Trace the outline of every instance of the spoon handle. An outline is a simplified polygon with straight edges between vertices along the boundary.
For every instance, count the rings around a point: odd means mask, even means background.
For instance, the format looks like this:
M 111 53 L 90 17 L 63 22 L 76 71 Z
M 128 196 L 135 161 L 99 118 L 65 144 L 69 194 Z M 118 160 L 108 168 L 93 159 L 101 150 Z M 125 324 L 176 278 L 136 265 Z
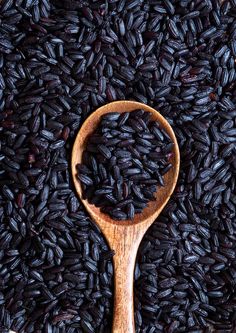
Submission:
M 135 235 L 133 234 L 134 230 L 130 229 L 129 231 L 127 227 L 122 229 L 122 233 L 118 232 L 116 236 L 116 241 L 113 247 L 115 254 L 113 259 L 114 265 L 114 304 L 113 327 L 113 333 L 135 333 L 134 314 L 133 290 L 134 270 L 136 257 L 140 241 L 141 241 L 142 235 L 139 233 Z M 129 232 L 132 234 L 131 236 Z
M 133 280 L 135 260 L 135 255 L 129 256 L 121 256 L 116 254 L 114 260 L 115 279 L 114 298 L 114 303 L 113 326 L 113 333 L 135 333 L 134 318 L 133 292 Z

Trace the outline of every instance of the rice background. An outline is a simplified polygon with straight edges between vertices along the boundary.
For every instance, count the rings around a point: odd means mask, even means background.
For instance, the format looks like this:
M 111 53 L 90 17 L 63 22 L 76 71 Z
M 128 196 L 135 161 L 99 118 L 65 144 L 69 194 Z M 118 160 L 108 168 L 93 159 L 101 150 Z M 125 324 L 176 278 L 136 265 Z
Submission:
M 236 221 L 235 217 L 236 193 L 235 185 L 236 151 L 236 93 L 235 89 L 236 25 L 236 1 L 226 0 L 222 5 L 218 0 L 174 1 L 167 0 L 95 1 L 4 0 L 0 4 L 0 242 L 0 333 L 8 332 L 10 328 L 16 332 L 39 333 L 111 332 L 113 283 L 112 255 L 101 234 L 78 201 L 70 174 L 70 156 L 74 138 L 85 118 L 100 105 L 119 99 L 134 99 L 154 107 L 164 115 L 174 128 L 181 150 L 181 169 L 178 185 L 168 206 L 147 234 L 141 245 L 135 271 L 135 317 L 137 332 L 157 333 L 162 332 L 207 332 L 230 333 L 234 332 L 236 301 L 235 289 L 236 269 Z

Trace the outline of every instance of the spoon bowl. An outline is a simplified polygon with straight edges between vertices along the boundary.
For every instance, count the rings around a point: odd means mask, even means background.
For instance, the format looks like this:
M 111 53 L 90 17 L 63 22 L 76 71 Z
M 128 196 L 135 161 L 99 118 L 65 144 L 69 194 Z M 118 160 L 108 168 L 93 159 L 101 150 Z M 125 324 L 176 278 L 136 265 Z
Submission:
M 107 223 L 121 225 L 128 225 L 145 224 L 147 220 L 156 218 L 167 202 L 175 187 L 179 170 L 179 151 L 177 141 L 174 133 L 171 127 L 165 118 L 158 112 L 154 109 L 144 104 L 132 101 L 116 101 L 102 106 L 89 116 L 83 124 L 77 136 L 73 147 L 72 156 L 72 174 L 76 190 L 81 200 L 92 217 L 97 221 L 97 219 L 101 219 Z M 110 218 L 109 215 L 102 213 L 99 208 L 83 199 L 82 194 L 82 189 L 81 184 L 76 177 L 77 172 L 76 165 L 82 162 L 82 154 L 86 147 L 88 137 L 95 131 L 101 119 L 102 115 L 112 112 L 117 112 L 121 113 L 126 112 L 130 112 L 137 109 L 142 109 L 151 113 L 152 117 L 151 119 L 158 122 L 161 127 L 165 129 L 174 144 L 173 154 L 170 160 L 173 166 L 168 173 L 163 176 L 165 185 L 164 187 L 158 187 L 157 193 L 155 201 L 150 201 L 147 208 L 146 207 L 141 214 L 135 214 L 133 221 L 127 220 L 117 221 Z
M 164 117 L 154 109 L 144 104 L 133 101 L 117 101 L 105 105 L 99 108 L 86 119 L 76 137 L 72 152 L 72 175 L 75 187 L 80 199 L 93 220 L 100 228 L 107 240 L 110 248 L 116 252 L 113 259 L 114 265 L 114 305 L 113 328 L 113 333 L 135 333 L 134 319 L 133 296 L 133 274 L 136 257 L 139 245 L 145 233 L 150 226 L 156 219 L 168 201 L 175 188 L 179 172 L 179 168 L 180 160 L 178 144 L 174 133 L 170 125 Z M 172 156 L 170 160 L 173 166 L 164 176 L 164 187 L 157 187 L 156 201 L 150 201 L 147 207 L 139 214 L 135 214 L 134 219 L 118 221 L 114 220 L 108 215 L 101 212 L 99 208 L 83 199 L 81 183 L 77 178 L 77 164 L 82 163 L 82 155 L 87 143 L 89 136 L 95 131 L 99 124 L 102 115 L 112 112 L 118 112 L 120 113 L 133 111 L 137 109 L 142 109 L 151 113 L 151 119 L 158 122 L 161 128 L 165 129 L 174 144 Z

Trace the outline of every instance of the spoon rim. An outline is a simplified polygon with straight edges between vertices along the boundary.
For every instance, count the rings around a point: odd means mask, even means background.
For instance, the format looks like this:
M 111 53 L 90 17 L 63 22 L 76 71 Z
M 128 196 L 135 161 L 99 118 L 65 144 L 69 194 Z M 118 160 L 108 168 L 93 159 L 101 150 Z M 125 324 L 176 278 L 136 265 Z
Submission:
M 103 222 L 112 224 L 112 225 L 129 227 L 147 223 L 150 219 L 155 220 L 166 205 L 168 201 L 173 193 L 177 183 L 180 165 L 180 155 L 178 143 L 174 131 L 168 121 L 157 110 L 146 104 L 130 100 L 120 100 L 105 104 L 97 109 L 89 115 L 83 123 L 76 135 L 72 149 L 71 162 L 71 168 L 73 181 L 77 195 L 92 218 L 99 224 Z M 78 160 L 76 159 L 78 147 L 83 146 L 78 144 L 80 140 L 80 134 L 96 116 L 99 120 L 103 114 L 114 112 L 112 108 L 117 105 L 120 105 L 122 111 L 115 111 L 120 113 L 127 112 L 131 112 L 136 109 L 142 109 L 156 115 L 156 121 L 160 123 L 161 127 L 166 130 L 167 134 L 170 135 L 171 139 L 174 144 L 173 151 L 173 158 L 176 162 L 173 166 L 174 170 L 174 176 L 169 185 L 165 184 L 164 187 L 170 189 L 165 199 L 158 209 L 144 218 L 138 221 L 128 219 L 126 220 L 114 220 L 107 214 L 101 212 L 99 207 L 89 203 L 87 199 L 83 199 L 81 183 L 77 177 L 77 168 Z M 126 111 L 125 105 L 135 106 L 135 109 Z M 84 138 L 83 144 L 89 135 L 88 133 Z M 142 213 L 137 213 L 136 217 L 140 216 L 141 218 Z M 148 209 L 149 205 L 144 210 L 144 211 Z M 149 201 L 150 205 L 153 201 Z M 158 194 L 158 187 L 156 192 Z M 164 178 L 169 172 L 164 176 Z

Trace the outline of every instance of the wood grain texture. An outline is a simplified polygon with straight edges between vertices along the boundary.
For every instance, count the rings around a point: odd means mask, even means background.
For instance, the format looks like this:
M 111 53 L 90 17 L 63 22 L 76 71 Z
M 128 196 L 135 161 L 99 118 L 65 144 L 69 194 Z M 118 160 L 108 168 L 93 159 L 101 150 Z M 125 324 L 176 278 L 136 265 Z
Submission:
M 98 225 L 106 238 L 110 248 L 115 251 L 114 262 L 114 304 L 113 333 L 135 333 L 134 318 L 133 291 L 133 281 L 134 267 L 137 253 L 140 242 L 148 228 L 156 219 L 168 201 L 175 187 L 178 178 L 180 158 L 179 157 L 179 150 L 176 138 L 172 129 L 168 122 L 154 109 L 141 103 L 130 101 L 113 102 L 102 107 L 89 116 L 82 126 L 75 140 L 72 153 L 72 175 L 77 192 L 80 198 L 91 217 Z M 111 219 L 108 215 L 101 213 L 100 209 L 91 204 L 82 198 L 82 190 L 80 182 L 76 178 L 77 171 L 75 166 L 82 161 L 82 154 L 86 146 L 88 136 L 93 133 L 101 119 L 101 115 L 111 112 L 129 112 L 141 108 L 152 114 L 152 119 L 158 121 L 161 127 L 164 128 L 171 138 L 174 144 L 174 153 L 171 159 L 171 163 L 173 164 L 173 168 L 164 176 L 165 186 L 158 188 L 155 201 L 149 203 L 148 207 L 144 209 L 141 214 L 136 214 L 134 220 L 116 221 Z

